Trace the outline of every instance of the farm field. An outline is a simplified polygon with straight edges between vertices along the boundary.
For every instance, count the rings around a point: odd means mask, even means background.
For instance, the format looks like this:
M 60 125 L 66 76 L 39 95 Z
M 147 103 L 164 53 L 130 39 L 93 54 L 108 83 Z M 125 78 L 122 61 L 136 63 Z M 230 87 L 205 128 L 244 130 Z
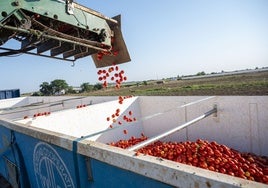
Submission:
M 214 77 L 202 78 L 198 78 L 186 80 L 165 80 L 160 82 L 154 81 L 146 81 L 136 82 L 131 84 L 127 84 L 123 85 L 120 89 L 116 89 L 111 86 L 107 88 L 100 90 L 81 94 L 88 96 L 114 96 L 125 95 L 148 96 L 175 96 L 198 95 L 268 95 L 268 71 L 264 71 L 262 72 L 258 72 L 248 73 L 233 75 L 227 75 Z

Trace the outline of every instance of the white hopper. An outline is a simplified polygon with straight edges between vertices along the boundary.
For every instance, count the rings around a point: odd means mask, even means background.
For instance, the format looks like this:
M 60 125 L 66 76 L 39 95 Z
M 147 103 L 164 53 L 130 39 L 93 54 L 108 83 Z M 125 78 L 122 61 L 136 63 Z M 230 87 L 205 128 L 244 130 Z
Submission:
M 199 116 L 212 109 L 214 105 L 217 105 L 217 117 L 212 116 L 202 120 L 182 130 L 168 136 L 163 140 L 176 141 L 195 140 L 199 138 L 211 141 L 214 140 L 220 143 L 244 152 L 253 152 L 260 155 L 268 155 L 268 151 L 266 147 L 268 142 L 268 131 L 267 126 L 268 118 L 267 114 L 268 104 L 267 96 L 218 96 L 214 97 L 200 96 L 186 96 L 184 97 L 135 97 L 124 100 L 124 104 L 119 104 L 117 98 L 109 98 L 110 101 L 104 102 L 97 97 L 89 98 L 96 104 L 77 109 L 75 107 L 76 104 L 70 100 L 68 109 L 55 112 L 48 116 L 42 116 L 35 118 L 20 119 L 17 122 L 44 129 L 72 136 L 79 138 L 83 137 L 87 139 L 104 143 L 113 142 L 122 139 L 127 139 L 131 136 L 139 137 L 142 132 L 150 138 L 163 133 L 177 126 L 179 126 Z M 117 125 L 118 121 L 122 121 L 123 115 L 128 113 L 129 110 L 133 111 L 133 115 L 138 121 L 129 124 L 124 122 L 122 126 Z M 105 119 L 115 112 L 117 108 L 120 108 L 120 117 L 117 118 L 117 122 L 113 124 L 113 130 L 109 126 L 113 123 Z M 124 129 L 128 129 L 128 134 L 123 134 Z
M 131 109 L 135 114 L 135 116 L 141 117 L 138 103 L 134 101 L 136 101 L 138 97 L 132 97 L 134 98 L 125 99 L 123 104 L 119 104 L 117 99 L 115 100 L 98 104 L 90 105 L 81 108 L 77 108 L 74 105 L 72 109 L 63 110 L 51 113 L 50 115 L 36 117 L 19 120 L 17 122 L 58 133 L 64 134 L 75 137 L 79 138 L 87 136 L 89 140 L 102 142 L 105 143 L 119 138 L 122 139 L 128 139 L 129 135 L 123 134 L 123 130 L 127 128 L 128 130 L 128 134 L 135 136 L 140 136 L 142 131 L 142 127 L 139 122 L 135 122 L 131 123 L 131 126 L 125 126 L 117 124 L 119 121 L 123 122 L 123 115 Z M 120 116 L 115 118 L 116 122 L 114 124 L 112 121 L 112 117 L 110 121 L 107 121 L 107 117 L 109 117 L 120 107 Z M 111 132 L 110 125 L 112 125 L 113 129 Z M 104 132 L 100 134 L 95 134 L 100 132 Z M 117 135 L 121 135 L 120 137 Z

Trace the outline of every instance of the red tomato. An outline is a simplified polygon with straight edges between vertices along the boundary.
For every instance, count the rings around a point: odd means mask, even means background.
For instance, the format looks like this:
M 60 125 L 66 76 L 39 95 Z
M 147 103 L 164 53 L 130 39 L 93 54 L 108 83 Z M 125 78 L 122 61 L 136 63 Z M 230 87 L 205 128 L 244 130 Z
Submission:
M 209 143 L 208 141 L 199 139 L 195 142 L 190 141 L 177 143 L 175 142 L 164 142 L 158 141 L 152 144 L 148 145 L 143 148 L 139 149 L 138 152 L 145 154 L 151 155 L 178 162 L 206 169 L 213 171 L 222 173 L 250 180 L 268 184 L 268 178 L 267 171 L 268 157 L 258 157 L 253 154 L 244 154 L 227 147 L 228 146 L 217 144 L 219 143 L 213 142 Z M 116 145 L 119 147 L 126 148 L 136 144 L 140 142 L 146 138 L 143 133 L 142 133 L 140 138 L 131 137 L 129 140 L 123 141 Z M 126 122 L 127 121 L 133 120 L 125 115 L 123 118 Z M 245 157 L 245 160 L 242 159 Z
M 262 182 L 268 184 L 268 175 L 264 175 L 262 179 L 264 181 Z

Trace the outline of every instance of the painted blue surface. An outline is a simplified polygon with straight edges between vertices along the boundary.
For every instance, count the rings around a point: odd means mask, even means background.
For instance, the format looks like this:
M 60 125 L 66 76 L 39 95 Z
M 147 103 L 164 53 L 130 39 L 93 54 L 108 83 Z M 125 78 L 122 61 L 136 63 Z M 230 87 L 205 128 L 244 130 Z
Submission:
M 166 188 L 171 186 L 135 173 L 122 169 L 116 167 L 91 158 L 90 163 L 93 180 L 88 180 L 88 175 L 86 165 L 86 160 L 85 156 L 79 155 L 73 152 L 51 144 L 46 143 L 29 136 L 12 131 L 0 125 L 0 172 L 6 179 L 10 180 L 5 159 L 7 159 L 13 163 L 18 167 L 19 181 L 20 187 L 24 188 L 29 187 L 38 188 L 70 187 L 68 188 L 81 187 L 114 187 L 118 188 L 123 187 L 149 187 Z
M 18 89 L 14 89 L 10 90 L 0 90 L 0 100 L 3 99 L 13 98 L 20 97 L 20 90 Z

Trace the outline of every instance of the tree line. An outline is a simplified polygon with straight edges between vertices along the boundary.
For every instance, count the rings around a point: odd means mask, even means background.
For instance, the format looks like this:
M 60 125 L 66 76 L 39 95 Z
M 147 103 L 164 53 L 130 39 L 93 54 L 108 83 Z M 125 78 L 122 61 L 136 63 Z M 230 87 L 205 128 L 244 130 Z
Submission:
M 33 93 L 33 96 L 48 96 L 66 94 L 70 94 L 87 92 L 99 90 L 103 88 L 103 85 L 99 83 L 92 85 L 89 83 L 88 82 L 84 83 L 81 84 L 79 90 L 75 90 L 73 87 L 68 85 L 68 83 L 64 80 L 60 79 L 56 79 L 50 82 L 44 82 L 39 86 L 40 88 L 38 92 Z

